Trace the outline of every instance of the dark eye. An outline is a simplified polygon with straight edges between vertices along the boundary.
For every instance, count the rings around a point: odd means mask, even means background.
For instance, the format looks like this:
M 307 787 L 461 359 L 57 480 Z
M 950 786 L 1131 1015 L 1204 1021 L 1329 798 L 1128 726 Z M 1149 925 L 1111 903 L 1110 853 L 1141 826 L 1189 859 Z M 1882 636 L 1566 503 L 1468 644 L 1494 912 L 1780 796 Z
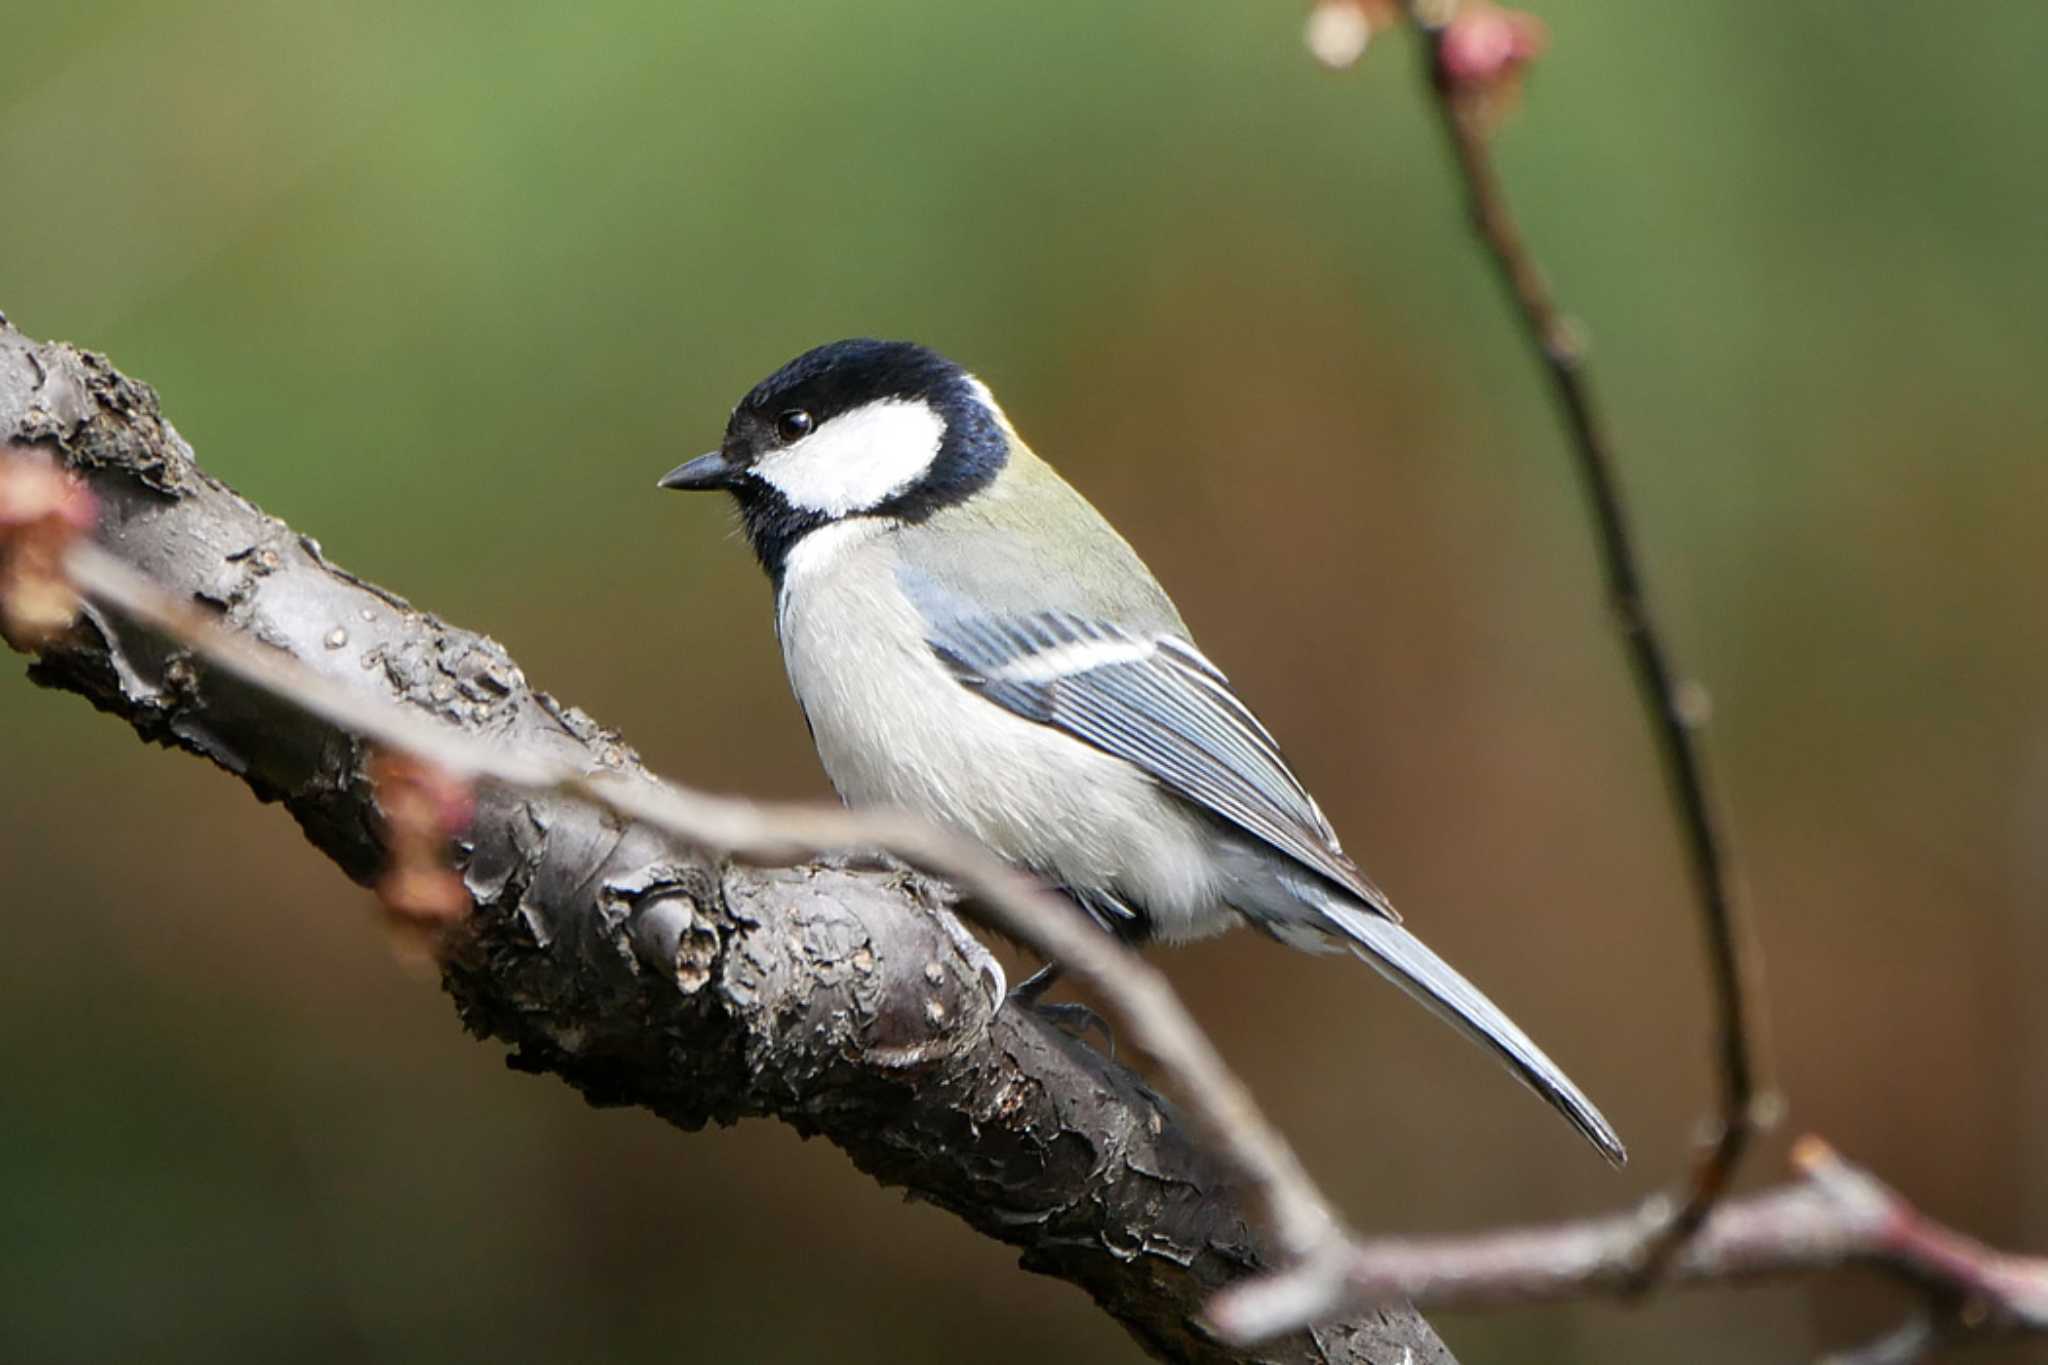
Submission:
M 795 442 L 811 432 L 814 427 L 814 421 L 810 413 L 801 409 L 792 409 L 783 412 L 776 418 L 776 429 L 778 437 L 786 444 Z

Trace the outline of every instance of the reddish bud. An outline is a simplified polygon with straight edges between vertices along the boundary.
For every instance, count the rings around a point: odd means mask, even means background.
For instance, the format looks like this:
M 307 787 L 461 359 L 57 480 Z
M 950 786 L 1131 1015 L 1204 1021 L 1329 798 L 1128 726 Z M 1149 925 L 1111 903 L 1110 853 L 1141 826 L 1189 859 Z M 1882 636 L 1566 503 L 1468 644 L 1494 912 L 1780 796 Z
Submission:
M 16 446 L 0 463 L 0 535 L 18 532 L 49 521 L 80 532 L 93 526 L 96 512 L 91 494 L 78 480 L 61 470 L 32 447 Z
M 424 980 L 431 980 L 438 976 L 444 955 L 448 928 L 445 922 L 410 918 L 395 912 L 387 912 L 383 921 L 391 954 L 400 967 Z
M 405 840 L 440 846 L 467 831 L 474 814 L 474 794 L 469 784 L 430 762 L 405 754 L 381 749 L 370 760 L 370 776 L 393 843 Z
M 1547 30 L 1536 16 L 1486 3 L 1464 4 L 1443 30 L 1438 51 L 1441 72 L 1453 84 L 1465 87 L 1494 87 L 1511 79 L 1547 46 Z
M 401 957 L 412 959 L 431 954 L 442 930 L 464 919 L 473 904 L 462 878 L 448 865 L 449 842 L 468 829 L 474 813 L 474 793 L 468 784 L 440 767 L 407 754 L 380 751 L 373 756 L 369 767 L 379 809 L 384 816 L 389 863 L 373 888 L 390 919 Z
M 32 448 L 17 447 L 0 457 L 0 634 L 17 649 L 37 650 L 71 625 L 80 603 L 66 580 L 63 561 L 69 546 L 96 523 L 96 503 L 88 488 Z
M 460 920 L 471 909 L 471 899 L 460 876 L 447 866 L 394 865 L 376 882 L 375 893 L 388 912 L 404 920 L 448 923 Z

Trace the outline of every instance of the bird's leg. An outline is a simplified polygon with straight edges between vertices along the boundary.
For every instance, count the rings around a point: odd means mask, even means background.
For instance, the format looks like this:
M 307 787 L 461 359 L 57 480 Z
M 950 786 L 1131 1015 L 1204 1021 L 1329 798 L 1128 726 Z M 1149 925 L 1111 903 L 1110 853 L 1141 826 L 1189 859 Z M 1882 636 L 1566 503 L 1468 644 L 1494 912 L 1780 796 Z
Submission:
M 1058 963 L 1048 962 L 1010 992 L 1007 1002 L 1023 1007 L 1044 1018 L 1062 1031 L 1084 1043 L 1091 1031 L 1099 1032 L 1104 1040 L 1106 1057 L 1115 1060 L 1115 1035 L 1107 1022 L 1094 1010 L 1079 1002 L 1045 1002 L 1042 996 L 1063 977 L 1063 969 Z
M 1042 998 L 1063 976 L 1061 965 L 1049 961 L 1012 990 L 1006 988 L 1006 976 L 1000 964 L 942 902 L 951 892 L 947 886 L 905 867 L 905 871 L 928 891 L 927 898 L 941 926 L 989 990 L 991 1000 L 1003 1005 L 1016 1004 L 1042 1017 L 1067 1034 L 1086 1044 L 1090 1032 L 1099 1032 L 1104 1041 L 1106 1056 L 1115 1059 L 1115 1037 L 1109 1025 L 1096 1011 L 1079 1002 L 1047 1002 Z M 1068 895 L 1084 912 L 1088 910 L 1087 902 L 1060 887 L 1061 894 Z M 1090 911 L 1091 917 L 1102 924 L 1102 918 Z
M 1025 988 L 1006 993 L 1007 985 L 1006 975 L 1000 962 L 972 935 L 951 910 L 942 905 L 934 904 L 931 909 L 943 930 L 964 959 L 973 967 L 979 980 L 983 982 L 991 1004 L 998 1008 Z
M 1037 1008 L 1044 994 L 1063 976 L 1063 970 L 1059 964 L 1049 961 L 1013 989 L 1010 995 L 1011 1000 L 1031 1008 Z

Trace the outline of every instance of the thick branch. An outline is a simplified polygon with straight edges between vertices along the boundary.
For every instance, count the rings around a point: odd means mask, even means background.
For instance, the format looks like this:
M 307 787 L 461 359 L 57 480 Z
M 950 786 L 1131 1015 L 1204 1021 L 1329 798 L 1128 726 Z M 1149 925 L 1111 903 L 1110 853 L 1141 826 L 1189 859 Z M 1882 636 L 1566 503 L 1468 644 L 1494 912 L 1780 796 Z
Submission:
M 1248 1194 L 1256 1196 L 1271 1234 L 1293 1260 L 1334 1251 L 1347 1234 L 1296 1158 L 1171 990 L 1162 975 L 1055 896 L 971 841 L 898 812 L 806 803 L 764 803 L 701 792 L 670 781 L 586 767 L 495 743 L 325 676 L 188 604 L 94 544 L 77 542 L 60 554 L 55 569 L 92 602 L 120 618 L 155 630 L 169 643 L 353 737 L 429 763 L 454 782 L 498 782 L 530 796 L 547 792 L 586 801 L 622 822 L 744 859 L 779 866 L 851 850 L 877 849 L 944 878 L 970 898 L 961 904 L 978 921 L 1034 949 L 1098 991 L 1186 1097 L 1189 1107 Z M 1002 968 L 969 939 L 961 941 L 986 978 L 992 1003 L 1005 994 Z M 421 851 L 431 864 L 442 856 L 440 831 L 428 831 Z M 409 833 L 393 828 L 391 862 L 405 863 L 397 849 L 416 846 Z M 471 900 L 458 884 L 449 909 L 459 915 Z
M 1229 1362 L 1253 1357 L 1212 1341 L 1192 1324 L 1210 1293 L 1267 1261 L 1242 1185 L 1187 1138 L 1175 1113 L 1131 1075 L 1020 1010 L 996 1011 L 938 891 L 911 873 L 819 864 L 778 871 L 730 867 L 602 809 L 653 785 L 619 736 L 533 689 L 495 641 L 457 629 L 324 561 L 317 546 L 206 476 L 159 413 L 154 395 L 87 353 L 31 343 L 0 321 L 0 439 L 40 443 L 89 480 L 103 507 L 101 542 L 110 552 L 237 632 L 372 698 L 397 701 L 550 770 L 587 774 L 574 791 L 484 784 L 461 868 L 478 912 L 445 961 L 444 980 L 471 1031 L 509 1042 L 515 1067 L 558 1074 L 596 1103 L 642 1105 L 685 1128 L 766 1115 L 831 1139 L 877 1180 L 904 1186 L 1022 1251 L 1025 1266 L 1078 1283 L 1161 1359 Z M 361 738 L 151 630 L 94 608 L 31 667 L 36 681 L 81 693 L 150 739 L 205 755 L 293 813 L 309 839 L 361 882 L 380 867 L 380 832 Z M 1263 1347 L 1258 1360 L 1447 1362 L 1451 1358 L 1420 1318 L 1404 1310 L 1370 1315 Z

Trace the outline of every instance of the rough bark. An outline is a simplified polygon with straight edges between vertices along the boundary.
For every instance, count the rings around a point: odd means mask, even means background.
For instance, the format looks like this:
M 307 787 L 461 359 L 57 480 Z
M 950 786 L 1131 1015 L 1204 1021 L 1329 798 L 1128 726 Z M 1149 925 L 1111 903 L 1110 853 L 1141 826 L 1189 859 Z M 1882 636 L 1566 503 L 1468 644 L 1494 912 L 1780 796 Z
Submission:
M 1426 1323 L 1410 1310 L 1375 1313 L 1245 1353 L 1208 1340 L 1193 1322 L 1210 1293 L 1261 1265 L 1260 1236 L 1218 1168 L 1188 1137 L 1170 1106 L 1132 1074 L 1022 1010 L 995 1010 L 949 928 L 940 890 L 906 873 L 846 866 L 746 869 L 617 822 L 568 797 L 486 788 L 459 863 L 477 910 L 447 958 L 443 981 L 471 1032 L 507 1043 L 513 1067 L 560 1076 L 594 1104 L 643 1106 L 683 1129 L 769 1116 L 833 1141 L 868 1175 L 953 1211 L 978 1231 L 1019 1249 L 1024 1267 L 1078 1284 L 1161 1360 L 1430 1364 L 1453 1360 Z M 202 472 L 148 389 L 89 352 L 30 341 L 0 319 L 0 438 L 42 445 L 88 481 L 101 502 L 101 543 L 165 585 L 301 662 L 494 740 L 632 774 L 640 761 L 618 735 L 530 687 L 506 651 L 326 562 L 318 545 Z M 171 644 L 89 607 L 77 626 L 30 666 L 36 682 L 81 694 L 149 740 L 196 753 L 243 779 L 260 800 L 284 802 L 310 841 L 359 882 L 380 868 L 379 826 L 363 745 L 277 699 L 225 677 Z

